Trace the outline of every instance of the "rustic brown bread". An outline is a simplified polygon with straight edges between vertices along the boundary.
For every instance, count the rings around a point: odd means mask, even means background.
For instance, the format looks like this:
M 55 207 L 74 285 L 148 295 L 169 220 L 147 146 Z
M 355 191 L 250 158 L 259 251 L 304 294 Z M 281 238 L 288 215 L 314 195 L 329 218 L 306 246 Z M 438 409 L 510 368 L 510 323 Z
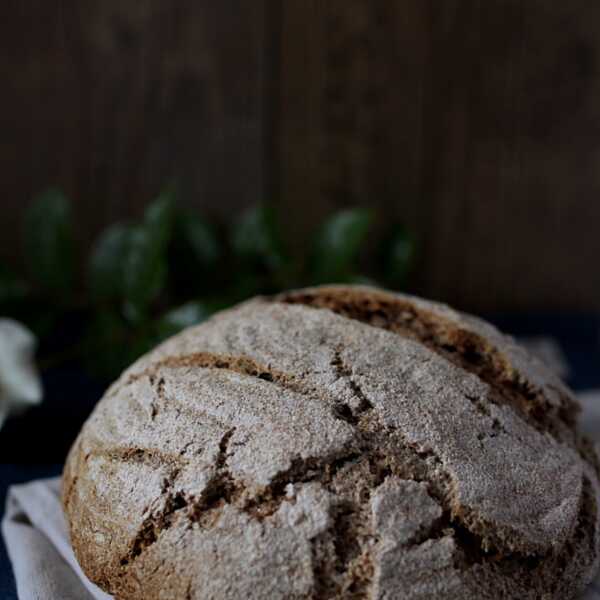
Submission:
M 121 600 L 393 598 L 414 599 L 566 599 L 575 597 L 590 581 L 598 565 L 598 466 L 595 451 L 576 431 L 577 403 L 556 376 L 490 325 L 439 304 L 371 288 L 330 286 L 251 300 L 173 338 L 134 364 L 106 393 L 75 442 L 65 466 L 63 500 L 75 553 L 88 578 Z

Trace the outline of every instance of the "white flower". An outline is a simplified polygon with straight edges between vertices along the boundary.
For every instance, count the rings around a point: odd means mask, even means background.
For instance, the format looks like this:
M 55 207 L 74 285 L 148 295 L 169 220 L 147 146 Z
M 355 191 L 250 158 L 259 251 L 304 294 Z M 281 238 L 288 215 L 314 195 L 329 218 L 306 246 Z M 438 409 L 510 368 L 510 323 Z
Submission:
M 42 398 L 42 386 L 34 362 L 34 353 L 36 345 L 36 340 L 33 334 L 21 324 L 11 319 L 0 319 L 0 428 L 8 415 L 21 412 L 28 406 L 38 404 Z

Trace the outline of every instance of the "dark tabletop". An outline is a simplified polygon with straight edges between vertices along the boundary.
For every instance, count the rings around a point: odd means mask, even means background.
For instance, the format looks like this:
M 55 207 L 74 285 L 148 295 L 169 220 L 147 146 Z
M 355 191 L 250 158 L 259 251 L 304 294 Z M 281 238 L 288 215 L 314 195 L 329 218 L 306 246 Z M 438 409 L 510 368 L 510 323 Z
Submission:
M 6 492 L 10 485 L 59 474 L 69 447 L 86 417 L 102 394 L 105 386 L 88 378 L 80 369 L 72 366 L 53 370 L 44 376 L 45 401 L 42 405 L 33 409 L 23 416 L 8 421 L 0 432 L 0 520 L 4 512 Z M 567 358 L 570 369 L 569 385 L 576 390 L 600 388 L 600 317 L 585 315 L 536 315 L 487 317 L 503 330 L 519 336 L 531 336 L 546 335 L 557 339 Z M 0 600 L 17 600 L 13 576 L 4 545 L 0 538 Z

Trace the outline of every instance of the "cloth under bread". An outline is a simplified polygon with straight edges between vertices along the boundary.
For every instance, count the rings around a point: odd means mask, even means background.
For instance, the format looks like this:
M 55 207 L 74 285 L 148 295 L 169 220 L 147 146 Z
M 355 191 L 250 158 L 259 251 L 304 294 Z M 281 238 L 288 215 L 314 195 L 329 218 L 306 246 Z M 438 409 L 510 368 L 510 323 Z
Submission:
M 67 528 L 60 501 L 60 477 L 39 480 L 11 487 L 8 492 L 5 516 L 2 525 L 2 531 L 13 567 L 19 600 L 108 600 L 112 597 L 107 595 L 85 577 L 76 560 L 69 542 Z
M 2 524 L 2 532 L 14 570 L 19 600 L 107 600 L 111 598 L 86 578 L 79 567 L 69 543 L 67 529 L 60 501 L 60 478 L 50 478 L 11 487 L 8 493 L 6 511 Z M 600 444 L 600 390 L 579 394 L 583 409 L 581 417 L 581 429 Z M 600 574 L 588 589 L 582 600 L 600 600 Z

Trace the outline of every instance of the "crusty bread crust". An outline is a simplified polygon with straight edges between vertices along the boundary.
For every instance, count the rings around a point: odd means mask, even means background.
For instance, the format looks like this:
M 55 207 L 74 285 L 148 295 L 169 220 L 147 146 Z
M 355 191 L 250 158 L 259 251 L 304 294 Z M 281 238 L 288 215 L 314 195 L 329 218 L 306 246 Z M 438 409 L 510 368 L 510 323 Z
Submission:
M 592 578 L 598 566 L 599 472 L 596 452 L 576 431 L 577 402 L 555 375 L 489 324 L 438 304 L 369 287 L 327 286 L 248 301 L 174 337 L 132 365 L 106 393 L 73 445 L 64 470 L 63 501 L 76 557 L 91 580 L 121 600 L 276 598 L 381 598 L 566 599 L 575 597 Z

